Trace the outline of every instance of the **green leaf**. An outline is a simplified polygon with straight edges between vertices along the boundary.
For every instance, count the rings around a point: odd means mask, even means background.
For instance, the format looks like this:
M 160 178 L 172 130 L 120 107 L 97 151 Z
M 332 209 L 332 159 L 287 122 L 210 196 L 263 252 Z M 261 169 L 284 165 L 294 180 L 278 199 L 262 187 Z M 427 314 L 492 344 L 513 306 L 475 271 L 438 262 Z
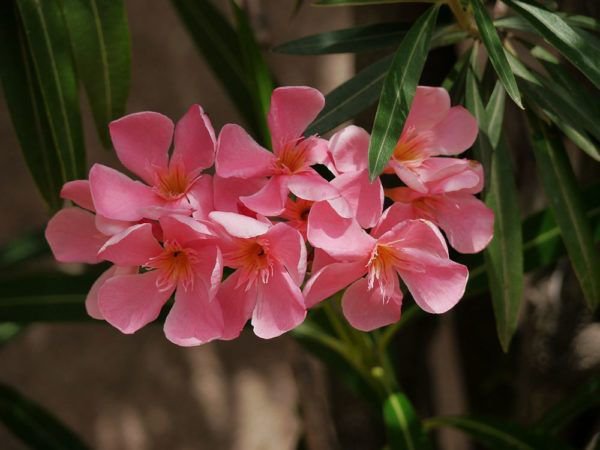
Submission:
M 402 132 L 428 52 L 431 38 L 438 14 L 438 6 L 434 5 L 427 10 L 413 25 L 401 43 L 395 55 L 388 73 L 385 79 L 373 127 L 369 148 L 369 170 L 371 179 L 377 177 L 384 169 Z
M 240 56 L 242 52 L 236 32 L 226 19 L 210 0 L 199 1 L 195 0 L 171 0 L 174 6 L 196 45 L 208 64 L 251 129 L 256 136 L 261 136 L 262 130 L 259 119 L 256 115 L 253 99 L 246 76 L 244 64 Z
M 326 105 L 317 118 L 312 123 L 305 132 L 307 136 L 315 134 L 323 134 L 348 120 L 352 119 L 357 114 L 376 102 L 380 95 L 383 82 L 391 63 L 392 57 L 390 56 L 376 62 L 361 71 L 352 78 L 342 84 L 326 95 Z
M 424 3 L 435 3 L 437 0 L 316 0 L 312 5 L 319 6 L 349 6 L 372 5 L 380 4 L 403 3 L 413 3 L 417 2 Z
M 532 133 L 532 143 L 538 167 L 538 172 L 558 224 L 574 270 L 576 274 L 589 307 L 593 310 L 600 300 L 600 260 L 597 250 L 594 245 L 590 224 L 585 216 L 585 210 L 575 175 L 561 141 L 560 135 L 554 130 L 549 128 L 536 117 L 529 115 L 529 121 Z
M 74 449 L 88 449 L 81 439 L 44 408 L 24 396 L 14 389 L 0 382 L 0 421 L 15 435 L 31 448 L 54 450 Z
M 436 417 L 426 420 L 425 424 L 428 429 L 432 429 L 442 427 L 452 427 L 467 433 L 473 440 L 482 444 L 492 450 L 507 450 L 511 449 L 518 450 L 566 450 L 570 447 L 553 437 L 522 428 L 516 424 L 489 418 L 462 416 L 464 417 Z
M 501 83 L 496 83 L 489 100 L 485 108 L 485 115 L 487 118 L 487 132 L 492 148 L 497 147 L 502 133 L 502 124 L 504 115 L 505 103 L 505 95 Z
M 600 88 L 600 65 L 597 56 L 600 44 L 596 38 L 590 34 L 583 35 L 581 31 L 574 29 L 559 16 L 551 12 L 530 4 L 516 0 L 507 0 L 506 3 L 522 16 L 542 37 L 559 51 L 575 66 L 590 79 L 596 88 Z
M 108 127 L 109 122 L 124 115 L 129 90 L 131 74 L 131 54 L 129 30 L 123 0 L 61 0 L 64 16 L 69 33 L 78 75 L 84 85 L 95 121 L 98 134 L 104 146 L 110 146 Z
M 475 19 L 483 42 L 487 50 L 490 61 L 507 93 L 520 108 L 523 108 L 520 93 L 514 76 L 510 67 L 502 44 L 492 21 L 480 0 L 468 0 L 472 7 Z
M 403 393 L 393 393 L 386 400 L 383 407 L 383 415 L 384 421 L 387 431 L 390 449 L 397 450 L 425 450 L 431 448 L 431 444 L 408 398 Z
M 562 15 L 563 19 L 571 26 L 598 32 L 600 29 L 600 22 L 596 19 L 588 16 L 578 15 Z
M 18 324 L 10 322 L 6 322 L 4 323 L 0 323 L 0 348 L 16 336 L 22 331 L 23 327 Z
M 542 432 L 555 435 L 560 432 L 563 428 L 584 412 L 600 405 L 600 377 L 594 376 L 592 379 L 577 388 L 573 393 L 569 395 L 549 409 L 537 423 L 535 428 Z
M 395 46 L 401 41 L 408 28 L 405 23 L 381 23 L 331 31 L 304 37 L 296 40 L 290 41 L 275 47 L 273 51 L 280 53 L 299 55 L 313 55 L 343 53 L 356 53 Z
M 15 3 L 3 0 L 0 4 L 0 76 L 6 101 L 16 133 L 20 143 L 21 150 L 39 191 L 51 210 L 58 210 L 63 202 L 59 195 L 60 190 L 65 180 L 61 174 L 61 162 L 53 140 L 36 73 L 28 50 L 28 46 Z
M 42 2 L 35 0 L 16 0 L 20 14 L 43 100 L 44 109 L 60 165 L 60 178 L 63 183 L 69 180 L 84 178 L 86 171 L 85 153 L 82 124 L 80 115 L 77 82 L 71 54 L 70 42 L 60 8 L 57 0 L 50 0 Z
M 523 284 L 523 244 L 518 206 L 518 196 L 510 160 L 510 156 L 502 137 L 494 147 L 489 137 L 498 135 L 504 109 L 502 103 L 503 95 L 497 100 L 491 99 L 490 116 L 484 111 L 475 76 L 470 71 L 467 75 L 466 95 L 468 108 L 478 120 L 480 128 L 478 138 L 474 148 L 484 166 L 487 183 L 484 202 L 494 211 L 494 237 L 484 252 L 484 257 L 496 321 L 498 336 L 503 350 L 507 352 L 516 329 L 521 303 Z
M 50 253 L 50 249 L 44 235 L 44 230 L 39 230 L 22 236 L 12 240 L 6 244 L 0 247 L 0 269 L 5 269 L 36 257 Z
M 238 30 L 239 43 L 242 54 L 246 76 L 250 87 L 250 92 L 253 99 L 254 113 L 261 129 L 261 143 L 267 148 L 271 148 L 270 133 L 267 123 L 267 117 L 269 110 L 271 96 L 274 86 L 269 69 L 266 64 L 262 55 L 246 13 L 233 1 L 231 1 L 235 14 Z

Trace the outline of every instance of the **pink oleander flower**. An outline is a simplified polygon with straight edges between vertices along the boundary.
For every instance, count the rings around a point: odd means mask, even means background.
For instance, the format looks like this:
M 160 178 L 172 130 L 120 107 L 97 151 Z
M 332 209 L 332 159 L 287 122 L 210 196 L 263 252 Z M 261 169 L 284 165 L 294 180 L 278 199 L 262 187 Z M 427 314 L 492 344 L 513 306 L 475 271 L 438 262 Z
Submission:
M 328 166 L 335 176 L 331 183 L 340 193 L 340 198 L 329 200 L 334 209 L 344 217 L 354 217 L 363 228 L 371 228 L 376 224 L 382 212 L 384 197 L 383 189 L 379 177 L 372 182 L 369 177 L 368 166 L 368 152 L 370 136 L 367 131 L 359 127 L 352 125 L 339 131 L 332 136 L 329 142 L 329 154 L 330 162 Z M 349 207 L 350 215 L 346 212 Z
M 287 198 L 285 208 L 280 217 L 286 220 L 286 224 L 294 228 L 300 232 L 304 239 L 306 239 L 306 235 L 308 222 L 308 216 L 311 208 L 314 202 L 308 200 Z
M 386 195 L 396 202 L 386 211 L 386 219 L 398 222 L 411 219 L 426 219 L 440 227 L 445 233 L 451 246 L 461 253 L 475 253 L 484 249 L 489 243 L 493 236 L 494 216 L 493 211 L 471 193 L 463 191 L 451 192 L 431 192 L 424 194 L 405 187 L 386 190 Z
M 96 214 L 90 191 L 88 180 L 76 180 L 65 183 L 61 191 L 61 197 L 74 203 L 79 207 L 66 207 L 56 213 L 49 221 L 45 231 L 45 237 L 57 261 L 68 263 L 80 263 L 95 264 L 101 262 L 102 258 L 97 255 L 99 251 L 111 236 L 124 230 L 136 223 L 111 220 Z M 103 273 L 94 284 L 86 297 L 85 304 L 87 313 L 92 317 L 98 319 L 104 319 L 98 307 L 97 295 L 99 287 L 105 280 L 117 273 L 121 274 L 130 273 L 133 268 L 112 266 Z
M 232 339 L 238 336 L 246 323 L 250 318 L 255 334 L 262 338 L 272 338 L 290 330 L 300 324 L 307 315 L 303 297 L 299 287 L 304 279 L 306 268 L 306 249 L 303 238 L 298 231 L 282 222 L 273 225 L 269 222 L 230 212 L 212 212 L 209 216 L 212 221 L 220 226 L 222 238 L 219 243 L 223 253 L 224 265 L 232 268 L 236 271 L 223 282 L 217 294 L 217 299 L 223 311 L 224 327 L 223 339 Z
M 327 200 L 338 196 L 337 190 L 318 174 L 311 166 L 323 162 L 327 159 L 327 142 L 315 136 L 303 137 L 302 133 L 315 118 L 324 106 L 324 97 L 318 90 L 307 87 L 284 87 L 273 90 L 268 118 L 268 123 L 271 134 L 273 149 L 272 153 L 260 146 L 239 125 L 229 124 L 224 126 L 219 136 L 215 166 L 217 175 L 226 178 L 234 177 L 250 180 L 270 178 L 263 187 L 253 194 L 240 197 L 240 201 L 250 209 L 264 216 L 277 216 L 283 212 L 289 192 L 302 199 L 313 201 Z
M 471 147 L 477 137 L 478 127 L 476 119 L 464 108 L 460 106 L 450 107 L 450 98 L 447 91 L 441 88 L 418 86 L 414 99 L 402 133 L 395 147 L 386 172 L 394 172 L 406 185 L 419 192 L 427 192 L 425 185 L 440 182 L 447 184 L 456 183 L 455 190 L 472 188 L 481 183 L 476 169 L 470 161 L 454 158 L 437 157 L 460 154 Z
M 165 320 L 164 329 L 166 337 L 171 341 L 182 346 L 198 345 L 221 337 L 223 330 L 223 318 L 221 308 L 215 298 L 222 276 L 222 257 L 211 230 L 211 226 L 184 215 L 162 216 L 159 221 L 162 232 L 162 241 L 157 240 L 150 223 L 143 223 L 130 227 L 109 239 L 99 251 L 99 256 L 121 267 L 134 267 L 135 271 L 123 274 L 117 269 L 96 287 L 99 311 L 104 319 L 124 333 L 133 333 L 156 319 L 167 300 L 174 294 L 175 301 Z
M 212 209 L 212 176 L 202 174 L 202 170 L 212 166 L 214 159 L 216 140 L 210 120 L 199 105 L 193 105 L 175 127 L 172 121 L 164 115 L 154 112 L 134 113 L 112 122 L 109 126 L 112 140 L 118 157 L 125 167 L 142 179 L 144 183 L 136 181 L 113 169 L 96 163 L 90 171 L 89 178 L 93 200 L 98 214 L 111 219 L 127 221 L 137 221 L 143 218 L 157 219 L 166 214 L 174 213 L 192 215 L 196 218 L 205 218 Z M 174 137 L 174 152 L 169 157 L 169 148 Z
M 369 331 L 398 321 L 401 313 L 402 294 L 399 282 L 400 277 L 420 307 L 429 313 L 443 313 L 453 307 L 464 293 L 468 277 L 468 268 L 450 260 L 443 236 L 431 222 L 423 220 L 409 220 L 398 223 L 387 219 L 385 213 L 370 234 L 363 230 L 355 219 L 342 218 L 326 201 L 314 205 L 309 216 L 308 239 L 312 245 L 326 252 L 326 258 L 337 260 L 323 266 L 310 277 L 304 288 L 306 306 L 310 307 L 347 287 L 342 299 L 343 313 L 352 326 L 363 331 Z

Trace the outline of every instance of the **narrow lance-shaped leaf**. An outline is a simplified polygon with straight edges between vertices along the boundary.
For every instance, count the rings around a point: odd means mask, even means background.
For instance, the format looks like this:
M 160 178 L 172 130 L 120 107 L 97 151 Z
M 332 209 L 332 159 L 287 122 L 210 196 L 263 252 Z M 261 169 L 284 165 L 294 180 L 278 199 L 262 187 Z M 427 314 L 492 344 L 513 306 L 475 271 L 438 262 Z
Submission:
M 20 25 L 16 6 L 13 2 L 3 1 L 0 5 L 0 76 L 6 101 L 20 146 L 28 167 L 42 196 L 52 210 L 58 209 L 62 204 L 59 194 L 64 180 L 61 174 L 61 165 L 47 118 L 33 63 L 28 52 L 26 38 Z
M 15 435 L 31 448 L 54 450 L 72 449 L 76 450 L 88 448 L 79 437 L 41 406 L 24 396 L 14 389 L 0 382 L 0 421 Z
M 556 131 L 549 128 L 536 117 L 530 114 L 529 121 L 532 131 L 532 142 L 539 173 L 546 193 L 558 224 L 574 270 L 576 274 L 588 305 L 591 309 L 595 308 L 600 300 L 600 258 L 593 242 L 591 227 L 585 215 L 585 211 L 575 175 L 573 171 L 560 137 Z
M 502 44 L 492 21 L 480 0 L 468 0 L 473 9 L 475 19 L 483 42 L 488 52 L 489 59 L 495 70 L 506 91 L 519 107 L 523 108 L 520 93 L 514 76 L 507 60 Z
M 71 52 L 70 42 L 58 1 L 50 0 L 42 2 L 34 0 L 16 0 L 23 24 L 43 100 L 44 108 L 60 165 L 60 174 L 62 182 L 85 177 L 85 153 L 82 124 L 80 115 L 77 82 Z
M 423 428 L 420 420 L 417 416 L 408 398 L 403 393 L 394 393 L 389 396 L 385 402 L 383 408 L 383 415 L 384 421 L 387 431 L 389 445 L 390 449 L 397 450 L 426 450 L 431 448 L 431 444 Z
M 256 136 L 260 136 L 261 128 L 253 106 L 253 99 L 247 82 L 238 39 L 236 32 L 219 10 L 214 6 L 212 1 L 182 0 L 171 0 L 174 6 L 197 47 L 239 111 Z
M 262 55 L 246 13 L 234 1 L 230 1 L 234 10 L 238 28 L 238 37 L 247 79 L 249 84 L 255 112 L 255 116 L 261 130 L 261 139 L 262 143 L 265 147 L 270 148 L 270 134 L 267 123 L 267 116 L 270 104 L 270 99 L 274 86 L 269 69 L 266 64 Z
M 598 88 L 600 88 L 600 63 L 597 57 L 600 46 L 599 40 L 587 32 L 584 37 L 582 32 L 573 28 L 558 15 L 536 6 L 517 0 L 506 0 L 507 4 L 528 21 L 531 26 L 575 66 Z
M 501 104 L 503 96 L 491 104 L 489 117 L 483 109 L 476 80 L 473 74 L 469 71 L 466 89 L 467 107 L 476 117 L 480 125 L 479 135 L 475 147 L 483 162 L 486 175 L 485 203 L 494 211 L 494 237 L 484 253 L 484 257 L 496 321 L 498 335 L 502 348 L 506 352 L 516 329 L 521 303 L 523 284 L 523 261 L 521 225 L 519 215 L 517 191 L 511 165 L 510 155 L 502 138 L 498 139 L 497 145 L 493 148 L 490 138 L 490 127 L 494 128 L 493 136 L 499 135 L 496 128 L 501 128 L 504 108 Z
M 63 13 L 68 29 L 78 74 L 85 88 L 95 121 L 98 134 L 103 144 L 108 147 L 110 143 L 108 128 L 109 122 L 124 115 L 129 90 L 131 74 L 131 54 L 129 30 L 123 0 L 61 0 L 63 8 Z
M 489 418 L 461 416 L 455 417 L 434 417 L 426 421 L 426 427 L 430 429 L 442 427 L 451 427 L 462 431 L 468 434 L 473 440 L 482 444 L 492 450 L 505 450 L 509 449 L 518 450 L 568 450 L 570 447 L 566 444 L 553 437 L 525 429 L 516 424 Z
M 394 57 L 392 64 L 384 82 L 374 123 L 369 149 L 369 171 L 372 179 L 378 176 L 384 169 L 402 132 L 428 52 L 431 38 L 438 14 L 438 6 L 434 5 L 421 16 L 413 25 L 401 43 Z
M 416 0 L 318 0 L 314 2 L 314 5 L 319 6 L 347 6 L 370 5 L 382 4 L 399 3 L 414 3 Z M 418 0 L 419 2 L 426 3 L 433 3 L 437 0 Z

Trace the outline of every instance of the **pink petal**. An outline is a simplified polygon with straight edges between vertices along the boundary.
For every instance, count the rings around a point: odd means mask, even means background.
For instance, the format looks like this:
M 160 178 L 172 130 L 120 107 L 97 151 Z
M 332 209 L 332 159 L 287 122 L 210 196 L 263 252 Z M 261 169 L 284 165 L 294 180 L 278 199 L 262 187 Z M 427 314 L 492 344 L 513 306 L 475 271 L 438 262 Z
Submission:
M 98 256 L 103 259 L 110 261 L 120 266 L 142 266 L 148 262 L 151 258 L 160 254 L 163 250 L 157 241 L 153 234 L 151 223 L 142 223 L 144 224 L 135 225 L 116 235 L 110 238 L 99 251 Z
M 184 116 L 180 119 L 175 128 L 174 149 L 170 164 L 181 164 L 185 169 L 187 173 L 196 173 L 213 165 L 215 157 L 216 143 L 216 139 L 213 127 L 209 118 L 204 112 L 200 105 L 195 104 L 191 106 Z
M 98 231 L 107 236 L 112 236 L 121 232 L 125 230 L 136 223 L 132 222 L 115 220 L 113 219 L 109 219 L 101 215 L 97 214 L 95 216 L 95 225 Z
M 346 259 L 354 259 L 368 257 L 376 241 L 364 231 L 354 219 L 348 219 L 340 217 L 327 202 L 320 202 L 313 205 L 309 214 L 307 235 L 310 243 L 315 247 L 321 248 L 333 257 L 341 260 Z
M 265 234 L 269 229 L 269 225 L 265 223 L 244 215 L 228 212 L 215 211 L 210 213 L 209 216 L 210 220 L 221 226 L 232 236 L 240 238 L 249 238 L 259 236 Z
M 400 249 L 403 254 L 414 251 L 427 253 L 442 258 L 448 258 L 448 250 L 444 238 L 438 228 L 431 222 L 424 220 L 407 220 L 396 225 L 388 231 L 380 236 L 378 242 L 383 244 L 387 244 Z
M 249 209 L 265 216 L 277 216 L 283 212 L 285 208 L 285 203 L 288 196 L 288 180 L 292 177 L 284 176 L 272 176 L 262 189 L 252 195 L 240 197 L 240 201 Z
M 403 182 L 409 187 L 414 190 L 423 193 L 427 193 L 428 189 L 423 180 L 420 171 L 421 167 L 417 168 L 409 168 L 403 165 L 393 159 L 389 161 L 389 165 L 399 178 Z M 429 158 L 428 161 L 433 158 Z
M 148 183 L 152 184 L 156 168 L 167 168 L 168 152 L 172 139 L 174 126 L 172 121 L 164 115 L 154 112 L 140 112 L 128 115 L 109 124 L 109 128 L 113 144 L 119 158 L 123 165 Z
M 427 192 L 432 194 L 439 193 L 445 193 L 457 191 L 466 190 L 471 193 L 478 192 L 483 186 L 483 172 L 480 165 L 476 162 L 463 159 L 444 157 L 434 157 L 427 160 L 417 169 L 418 175 L 421 181 L 426 184 Z
M 180 346 L 189 346 L 200 345 L 221 337 L 223 333 L 223 319 L 220 305 L 217 301 L 212 301 L 204 283 L 199 280 L 189 290 L 179 287 L 176 292 L 174 304 L 165 320 L 164 329 L 167 339 Z
M 226 124 L 222 129 L 219 135 L 215 165 L 216 172 L 218 176 L 228 178 L 228 177 L 249 178 L 262 177 L 270 175 L 273 171 L 275 156 L 267 150 L 260 146 L 244 129 L 237 125 L 233 124 Z
M 406 220 L 411 220 L 420 218 L 415 212 L 413 206 L 409 203 L 404 203 L 396 202 L 384 211 L 378 224 L 375 226 L 371 232 L 372 236 L 377 238 L 390 230 L 398 224 Z
M 300 290 L 288 273 L 283 270 L 275 270 L 267 284 L 258 283 L 257 288 L 258 292 L 256 305 L 252 317 L 252 323 L 256 336 L 267 339 L 276 337 L 298 326 L 306 318 L 306 309 L 304 305 L 304 299 Z
M 291 192 L 298 197 L 306 200 L 315 201 L 319 201 L 331 199 L 339 196 L 340 195 L 337 189 L 315 171 L 311 169 L 307 171 L 289 176 L 288 187 Z
M 213 177 L 214 195 L 214 204 L 215 210 L 222 211 L 240 213 L 247 209 L 239 199 L 243 196 L 250 196 L 260 190 L 267 182 L 267 178 L 253 178 L 249 179 L 237 178 L 224 178 L 216 175 Z
M 101 313 L 105 320 L 125 334 L 132 334 L 147 324 L 157 319 L 163 306 L 172 294 L 173 290 L 160 291 L 157 287 L 157 279 L 160 271 L 152 271 L 141 274 L 115 276 L 105 281 L 98 293 L 98 302 Z
M 466 109 L 461 106 L 456 106 L 451 108 L 446 117 L 432 129 L 433 135 L 433 139 L 432 146 L 438 154 L 447 155 L 455 155 L 463 152 L 472 146 L 477 137 L 478 131 L 478 125 L 476 120 Z
M 137 181 L 132 180 L 123 174 L 111 168 L 96 163 L 90 171 L 89 177 L 92 196 L 98 213 L 108 218 L 126 221 L 137 221 L 143 218 L 143 209 L 155 206 L 161 206 L 165 202 L 155 194 L 151 188 Z
M 424 310 L 431 313 L 444 313 L 453 307 L 460 299 L 464 295 L 469 273 L 466 266 L 456 263 L 446 258 L 442 258 L 423 251 L 411 250 L 408 255 L 424 269 L 420 270 L 399 270 L 400 276 L 408 288 L 417 304 Z
M 244 287 L 236 288 L 240 277 L 240 271 L 236 271 L 231 275 L 222 283 L 214 301 L 218 302 L 222 310 L 224 325 L 223 334 L 220 339 L 229 340 L 237 338 L 240 334 L 245 324 L 251 316 L 256 303 L 257 292 L 255 288 L 247 290 Z
M 319 248 L 313 248 L 313 255 L 311 269 L 312 274 L 314 274 L 327 265 L 332 264 L 339 261 L 332 257 L 325 251 Z
M 98 293 L 105 281 L 116 275 L 132 274 L 137 272 L 137 267 L 119 267 L 113 265 L 101 274 L 98 279 L 94 282 L 87 295 L 85 303 L 86 311 L 92 318 L 101 320 L 104 319 L 98 304 Z
M 314 136 L 306 138 L 307 143 L 306 158 L 308 165 L 321 164 L 326 164 L 329 160 L 328 141 L 324 139 Z
M 370 228 L 374 226 L 381 216 L 383 207 L 384 195 L 382 186 L 379 177 L 371 183 L 367 169 L 360 172 L 346 173 L 335 178 L 331 183 L 340 193 L 350 206 L 354 216 L 360 225 L 364 228 Z
M 418 86 L 406 121 L 405 128 L 413 127 L 418 131 L 429 130 L 444 119 L 447 115 L 450 109 L 450 97 L 448 93 L 445 89 L 437 87 Z
M 397 322 L 400 318 L 401 313 L 402 295 L 400 289 L 397 289 L 393 296 L 388 299 L 384 300 L 379 289 L 368 289 L 368 282 L 366 278 L 361 278 L 348 287 L 343 296 L 342 301 L 342 306 L 343 314 L 351 325 L 355 328 L 362 331 L 370 331 Z
M 363 259 L 355 262 L 347 263 L 334 263 L 325 266 L 317 272 L 313 274 L 306 284 L 303 290 L 305 298 L 305 305 L 309 308 L 340 291 L 367 273 L 366 267 L 367 261 Z
M 370 137 L 369 133 L 362 128 L 352 125 L 350 125 L 334 134 L 329 141 L 329 147 L 335 167 L 340 173 L 353 172 L 358 172 L 368 168 L 368 152 Z
M 208 222 L 196 220 L 188 216 L 178 215 L 162 216 L 159 222 L 163 232 L 163 241 L 175 241 L 185 247 L 190 242 L 207 239 L 215 237 L 215 232 L 214 225 Z
M 64 184 L 59 195 L 65 199 L 70 200 L 80 207 L 91 211 L 95 211 L 88 180 L 73 180 L 75 181 L 70 181 Z
M 436 220 L 438 224 L 445 232 L 452 247 L 462 253 L 476 253 L 484 249 L 493 238 L 494 216 L 493 211 L 480 200 L 469 194 L 454 193 L 444 196 L 440 196 L 436 203 Z
M 208 214 L 214 210 L 213 177 L 210 175 L 205 174 L 198 178 L 186 195 L 188 201 L 193 212 L 193 218 L 205 220 L 208 218 Z
M 45 232 L 45 237 L 48 242 L 56 260 L 63 262 L 76 262 L 94 264 L 99 262 L 98 252 L 108 238 L 97 230 L 95 224 L 95 218 L 93 214 L 85 210 L 75 207 L 63 209 L 59 211 L 52 217 L 47 226 Z
M 302 284 L 306 272 L 307 260 L 306 246 L 301 234 L 295 229 L 284 223 L 278 223 L 269 229 L 266 235 L 268 237 L 272 256 L 281 263 L 282 263 L 289 273 L 293 281 L 298 285 Z
M 295 140 L 301 136 L 308 126 L 317 116 L 323 108 L 325 104 L 324 96 L 317 90 L 313 88 L 300 86 L 279 87 L 273 91 L 268 119 L 269 128 L 271 132 L 273 146 L 276 152 L 286 144 Z

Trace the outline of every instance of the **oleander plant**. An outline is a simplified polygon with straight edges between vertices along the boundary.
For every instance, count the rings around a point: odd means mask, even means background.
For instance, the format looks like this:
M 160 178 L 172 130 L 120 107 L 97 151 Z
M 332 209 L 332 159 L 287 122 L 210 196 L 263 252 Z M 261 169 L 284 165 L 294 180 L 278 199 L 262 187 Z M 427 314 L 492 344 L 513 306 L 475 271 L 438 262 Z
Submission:
M 313 5 L 290 1 L 290 9 L 318 8 L 321 14 L 334 14 L 339 6 L 410 10 L 414 20 L 371 24 L 324 32 L 266 46 L 260 43 L 245 1 L 175 0 L 171 2 L 201 55 L 237 109 L 242 122 L 213 127 L 209 111 L 192 99 L 177 121 L 155 111 L 126 111 L 131 69 L 131 46 L 124 0 L 6 0 L 0 3 L 0 73 L 5 101 L 27 166 L 48 208 L 48 226 L 36 233 L 16 237 L 0 249 L 0 346 L 36 322 L 96 321 L 130 335 L 145 327 L 161 327 L 172 345 L 189 347 L 238 338 L 243 331 L 268 340 L 287 333 L 326 366 L 329 376 L 344 383 L 345 395 L 359 399 L 374 423 L 376 448 L 409 450 L 447 448 L 438 430 L 451 427 L 466 435 L 477 449 L 593 449 L 599 443 L 600 359 L 578 376 L 578 382 L 526 420 L 514 411 L 510 381 L 529 334 L 524 332 L 528 281 L 560 269 L 576 281 L 560 301 L 576 304 L 581 326 L 597 323 L 600 297 L 600 189 L 598 182 L 600 127 L 600 23 L 592 17 L 563 11 L 560 0 L 421 0 L 316 0 Z M 432 414 L 424 357 L 427 336 L 447 317 L 452 317 L 471 358 L 482 362 L 466 379 L 473 412 L 452 416 Z M 0 384 L 0 421 L 30 448 L 88 448 L 84 441 L 49 412 L 12 387 Z M 300 66 L 304 56 L 350 53 L 368 60 L 352 77 L 326 94 L 311 86 L 279 86 L 264 57 L 267 51 L 295 56 Z M 86 160 L 79 85 L 90 106 L 98 140 L 119 158 L 119 169 Z M 533 160 L 535 186 L 546 206 L 530 211 L 520 180 L 531 176 L 520 169 L 522 158 Z M 442 50 L 453 61 L 443 73 L 427 65 Z M 317 449 L 305 429 L 297 448 Z M 56 261 L 42 271 L 30 262 L 50 256 Z M 516 122 L 524 131 L 517 153 L 512 136 Z M 62 270 L 65 262 L 84 266 L 79 275 Z M 573 163 L 594 169 L 584 177 Z M 492 346 L 477 346 L 477 340 L 491 340 Z M 477 316 L 487 310 L 492 321 Z

